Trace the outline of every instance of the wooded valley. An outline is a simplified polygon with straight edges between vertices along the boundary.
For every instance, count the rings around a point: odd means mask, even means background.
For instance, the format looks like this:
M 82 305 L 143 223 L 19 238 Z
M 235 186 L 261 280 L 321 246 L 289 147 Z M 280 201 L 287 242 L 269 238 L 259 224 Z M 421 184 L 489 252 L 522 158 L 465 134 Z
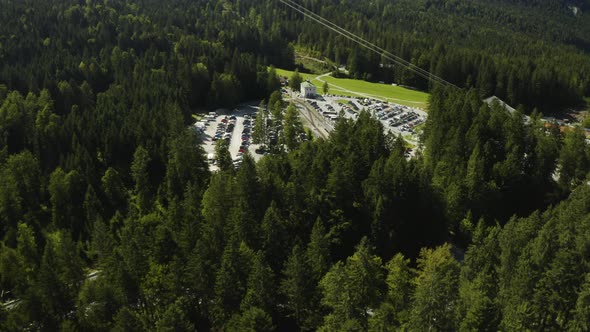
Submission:
M 400 67 L 381 66 L 382 61 L 272 1 L 239 0 L 155 1 L 0 0 L 0 331 L 194 331 L 398 331 L 583 331 L 590 330 L 590 152 L 583 127 L 563 131 L 541 120 L 541 112 L 582 106 L 590 93 L 590 6 L 589 1 L 465 1 L 449 0 L 301 1 L 302 5 L 461 87 L 435 87 Z M 247 100 L 268 100 L 269 108 L 286 109 L 288 102 L 276 96 L 281 82 L 270 66 L 293 69 L 296 48 L 347 66 L 351 77 L 373 81 L 386 80 L 430 91 L 428 115 L 416 157 L 406 159 L 404 138 L 385 133 L 382 124 L 365 111 L 355 121 L 340 119 L 329 138 L 290 143 L 288 149 L 265 156 L 257 163 L 247 154 L 237 170 L 230 163 L 211 173 L 198 135 L 190 128 L 194 111 L 230 107 Z M 510 114 L 499 103 L 485 104 L 481 99 L 495 94 L 519 109 Z

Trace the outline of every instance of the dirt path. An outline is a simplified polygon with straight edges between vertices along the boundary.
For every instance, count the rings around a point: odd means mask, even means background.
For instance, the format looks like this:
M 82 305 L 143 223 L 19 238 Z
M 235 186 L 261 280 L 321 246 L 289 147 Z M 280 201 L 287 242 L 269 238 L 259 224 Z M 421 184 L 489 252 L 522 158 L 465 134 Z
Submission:
M 311 60 L 320 63 L 325 64 L 326 62 L 326 61 L 312 57 L 307 56 L 303 55 L 296 55 L 296 58 L 301 58 Z

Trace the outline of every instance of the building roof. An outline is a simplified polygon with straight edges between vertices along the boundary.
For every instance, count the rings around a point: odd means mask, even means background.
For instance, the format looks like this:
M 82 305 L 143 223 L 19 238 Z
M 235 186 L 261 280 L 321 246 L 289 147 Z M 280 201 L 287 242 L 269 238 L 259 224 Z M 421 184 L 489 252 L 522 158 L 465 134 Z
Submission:
M 488 98 L 483 100 L 483 101 L 489 105 L 497 101 L 501 107 L 502 107 L 506 110 L 511 114 L 514 114 L 517 110 L 509 105 L 499 98 L 495 96 L 493 96 Z M 531 120 L 529 116 L 523 114 L 523 117 L 525 124 L 529 124 Z
M 499 98 L 495 96 L 493 96 L 486 99 L 484 99 L 484 102 L 490 105 L 495 101 L 498 101 L 499 104 L 511 113 L 515 112 L 517 110 L 512 107 Z
M 312 83 L 305 81 L 306 82 L 302 82 L 301 85 L 302 88 L 315 88 L 315 87 Z

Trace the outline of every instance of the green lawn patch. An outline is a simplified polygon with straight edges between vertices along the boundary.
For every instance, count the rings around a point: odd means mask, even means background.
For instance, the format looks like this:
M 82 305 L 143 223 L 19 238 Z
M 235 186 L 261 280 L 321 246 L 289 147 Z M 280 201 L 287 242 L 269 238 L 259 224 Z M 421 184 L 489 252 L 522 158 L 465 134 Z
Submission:
M 351 97 L 368 97 L 376 99 L 395 103 L 412 107 L 418 107 L 426 110 L 428 106 L 428 100 L 429 94 L 424 92 L 386 84 L 366 82 L 361 80 L 337 78 L 330 76 L 325 76 L 320 79 L 327 81 L 329 85 L 329 94 Z M 308 80 L 317 87 L 319 93 L 321 93 L 323 86 L 323 81 L 316 79 L 319 75 L 314 74 L 300 73 L 304 80 Z M 294 72 L 277 68 L 276 71 L 278 75 L 290 78 Z
M 335 94 L 339 94 L 337 90 L 348 90 L 354 95 L 367 95 L 373 98 L 385 100 L 408 106 L 415 107 L 426 108 L 429 95 L 424 92 L 386 84 L 366 82 L 366 81 L 350 79 L 340 79 L 329 76 L 323 78 L 331 86 L 330 89 Z

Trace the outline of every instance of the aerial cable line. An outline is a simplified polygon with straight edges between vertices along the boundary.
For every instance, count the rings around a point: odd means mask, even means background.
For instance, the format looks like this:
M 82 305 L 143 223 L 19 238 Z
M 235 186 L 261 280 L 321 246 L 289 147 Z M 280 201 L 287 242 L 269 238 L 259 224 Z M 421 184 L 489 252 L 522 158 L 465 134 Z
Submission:
M 348 31 L 310 11 L 304 7 L 290 0 L 280 0 L 281 2 L 307 17 L 342 35 L 347 38 L 376 53 L 378 53 L 385 58 L 414 72 L 420 76 L 435 83 L 454 86 L 453 84 L 441 78 L 426 71 L 419 67 L 413 65 L 402 58 L 398 57 L 383 49 Z
M 291 0 L 280 1 L 307 17 L 352 40 L 373 51 L 378 53 L 388 59 L 417 73 L 421 76 L 430 80 L 439 81 L 443 84 L 451 84 L 443 79 L 434 75 L 433 75 L 419 67 L 415 67 L 411 63 L 364 39 L 363 38 L 348 31 L 316 14 Z
M 377 53 L 384 58 L 397 64 L 434 83 L 450 86 L 457 86 L 419 67 L 414 65 L 409 62 L 366 40 L 329 21 L 291 0 L 278 0 L 292 9 L 302 14 L 306 17 L 318 23 L 373 52 Z
M 295 2 L 288 0 L 280 0 L 281 2 L 307 17 L 342 35 L 347 38 L 376 53 L 378 53 L 385 58 L 414 72 L 420 76 L 435 83 L 454 86 L 453 84 L 420 68 L 415 66 L 403 59 L 394 55 L 387 51 L 344 29 L 333 23 L 310 11 Z

